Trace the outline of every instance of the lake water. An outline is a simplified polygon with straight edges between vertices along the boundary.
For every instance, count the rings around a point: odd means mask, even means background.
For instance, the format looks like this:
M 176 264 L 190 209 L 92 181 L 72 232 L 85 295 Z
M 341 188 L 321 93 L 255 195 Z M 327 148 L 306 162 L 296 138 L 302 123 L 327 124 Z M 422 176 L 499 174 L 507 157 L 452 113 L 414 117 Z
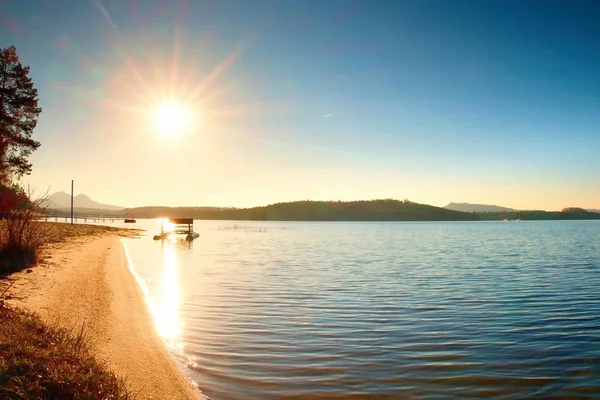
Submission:
M 600 398 L 600 221 L 474 222 L 444 223 L 309 223 L 198 221 L 194 224 L 201 237 L 191 243 L 181 240 L 153 241 L 151 237 L 158 229 L 154 220 L 136 224 L 149 230 L 150 237 L 124 240 L 134 268 L 150 298 L 158 329 L 188 374 L 211 399 L 268 399 L 533 398 Z

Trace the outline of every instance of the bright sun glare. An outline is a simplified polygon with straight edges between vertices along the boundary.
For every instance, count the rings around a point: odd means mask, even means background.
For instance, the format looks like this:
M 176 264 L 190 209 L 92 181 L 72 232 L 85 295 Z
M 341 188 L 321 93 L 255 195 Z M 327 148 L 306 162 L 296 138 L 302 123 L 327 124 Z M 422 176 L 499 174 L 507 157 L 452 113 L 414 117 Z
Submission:
M 154 111 L 154 125 L 158 132 L 167 136 L 176 136 L 181 134 L 189 128 L 192 121 L 192 111 L 184 105 L 176 102 L 165 102 L 157 106 Z

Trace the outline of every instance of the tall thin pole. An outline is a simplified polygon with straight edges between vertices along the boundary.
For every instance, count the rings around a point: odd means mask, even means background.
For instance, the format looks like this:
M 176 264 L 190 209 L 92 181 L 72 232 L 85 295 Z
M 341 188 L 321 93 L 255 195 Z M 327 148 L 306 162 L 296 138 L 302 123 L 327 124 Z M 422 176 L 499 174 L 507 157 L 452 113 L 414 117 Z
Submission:
M 71 184 L 71 224 L 73 224 L 73 196 L 74 182 L 72 179 Z

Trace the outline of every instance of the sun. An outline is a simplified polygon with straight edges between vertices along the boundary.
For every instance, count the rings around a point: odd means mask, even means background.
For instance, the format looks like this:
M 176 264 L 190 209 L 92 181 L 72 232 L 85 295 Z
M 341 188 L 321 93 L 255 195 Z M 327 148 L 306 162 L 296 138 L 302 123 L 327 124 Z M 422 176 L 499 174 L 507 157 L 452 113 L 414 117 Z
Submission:
M 183 104 L 173 101 L 169 101 L 157 104 L 153 112 L 153 120 L 155 129 L 160 133 L 166 136 L 178 136 L 187 131 L 191 126 L 194 114 L 190 108 Z

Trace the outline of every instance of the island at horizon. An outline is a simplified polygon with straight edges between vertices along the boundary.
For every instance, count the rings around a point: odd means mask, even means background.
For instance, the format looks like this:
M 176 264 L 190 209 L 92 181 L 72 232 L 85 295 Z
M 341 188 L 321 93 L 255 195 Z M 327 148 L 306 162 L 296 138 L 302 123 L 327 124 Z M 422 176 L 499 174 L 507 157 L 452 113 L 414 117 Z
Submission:
M 444 207 L 438 207 L 406 200 L 386 199 L 346 201 L 314 201 L 310 200 L 276 203 L 265 206 L 244 208 L 226 207 L 180 207 L 150 206 L 126 208 L 94 202 L 89 196 L 81 194 L 74 197 L 74 212 L 80 214 L 111 214 L 119 217 L 132 216 L 139 218 L 189 218 L 211 220 L 295 221 L 467 221 L 490 220 L 557 220 L 600 219 L 600 212 L 576 207 L 568 207 L 560 211 L 530 210 L 519 210 L 498 206 L 464 203 L 451 203 Z M 70 195 L 64 192 L 58 192 L 48 197 L 47 214 L 61 216 L 70 213 Z

